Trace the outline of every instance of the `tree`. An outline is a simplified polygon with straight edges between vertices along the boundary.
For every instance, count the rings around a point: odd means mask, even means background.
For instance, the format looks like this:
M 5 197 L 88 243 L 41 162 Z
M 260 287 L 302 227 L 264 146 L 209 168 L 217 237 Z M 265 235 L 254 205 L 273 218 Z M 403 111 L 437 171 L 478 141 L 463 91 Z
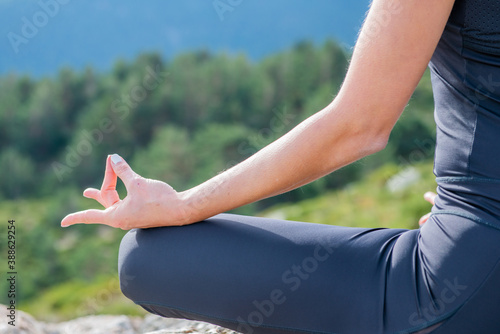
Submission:
M 9 199 L 15 199 L 27 194 L 37 193 L 35 178 L 35 166 L 33 162 L 29 157 L 21 155 L 15 148 L 10 147 L 0 153 L 0 169 L 3 173 L 0 173 L 0 194 Z

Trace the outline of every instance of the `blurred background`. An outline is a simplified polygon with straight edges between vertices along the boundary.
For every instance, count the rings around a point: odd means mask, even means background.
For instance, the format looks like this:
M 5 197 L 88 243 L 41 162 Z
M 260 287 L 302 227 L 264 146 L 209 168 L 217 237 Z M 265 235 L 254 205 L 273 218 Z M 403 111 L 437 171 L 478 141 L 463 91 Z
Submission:
M 101 185 L 106 155 L 119 152 L 142 176 L 164 180 L 178 190 L 187 189 L 248 157 L 329 103 L 337 93 L 346 71 L 356 37 L 369 6 L 369 0 L 317 0 L 313 2 L 304 0 L 218 0 L 138 1 L 0 0 L 0 193 L 0 205 L 2 258 L 0 274 L 7 273 L 7 220 L 16 220 L 17 303 L 19 308 L 47 321 L 56 321 L 91 314 L 142 314 L 139 309 L 120 294 L 116 274 L 118 245 L 125 232 L 102 226 L 75 226 L 65 229 L 59 227 L 61 219 L 68 213 L 88 208 L 99 208 L 99 204 L 80 196 L 84 188 Z M 435 137 L 432 96 L 429 77 L 426 73 L 392 134 L 386 149 L 292 192 L 234 210 L 238 213 L 321 223 L 353 226 L 418 228 L 417 219 L 431 208 L 422 198 L 423 192 L 435 189 L 432 165 Z M 3 276 L 0 281 L 0 303 L 7 303 L 7 281 Z M 127 193 L 120 183 L 119 190 L 123 198 Z

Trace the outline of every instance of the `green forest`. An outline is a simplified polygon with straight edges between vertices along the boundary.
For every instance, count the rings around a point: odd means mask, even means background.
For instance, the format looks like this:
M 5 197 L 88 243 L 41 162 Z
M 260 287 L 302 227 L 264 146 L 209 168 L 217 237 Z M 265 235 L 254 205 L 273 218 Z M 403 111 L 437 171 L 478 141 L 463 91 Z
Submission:
M 136 313 L 140 311 L 120 295 L 116 275 L 118 245 L 125 232 L 104 226 L 73 226 L 63 230 L 58 224 L 67 213 L 88 208 L 99 208 L 98 203 L 80 196 L 86 187 L 100 187 L 107 154 L 118 153 L 142 176 L 166 181 L 179 191 L 192 187 L 243 160 L 285 133 L 303 120 L 328 104 L 337 94 L 347 69 L 350 55 L 332 40 L 319 45 L 304 40 L 292 48 L 257 61 L 251 61 L 245 55 L 213 54 L 204 50 L 186 53 L 167 60 L 155 53 L 144 53 L 132 61 L 118 60 L 110 71 L 98 72 L 90 67 L 80 72 L 65 67 L 52 77 L 34 78 L 24 75 L 8 74 L 0 78 L 0 212 L 6 232 L 7 220 L 16 220 L 16 262 L 18 273 L 18 301 L 20 308 L 47 320 L 55 320 L 96 313 Z M 237 209 L 236 213 L 276 216 L 288 219 L 355 226 L 416 228 L 418 217 L 431 209 L 422 198 L 422 193 L 435 188 L 431 162 L 434 154 L 435 130 L 430 79 L 426 72 L 393 132 L 384 150 L 292 192 Z M 0 291 L 6 291 L 8 282 L 1 279 Z M 1 293 L 0 303 L 7 303 L 7 294 Z M 121 184 L 119 190 L 122 197 L 127 194 Z M 3 258 L 6 265 L 6 248 L 2 246 Z M 2 245 L 6 243 L 6 234 L 2 233 Z

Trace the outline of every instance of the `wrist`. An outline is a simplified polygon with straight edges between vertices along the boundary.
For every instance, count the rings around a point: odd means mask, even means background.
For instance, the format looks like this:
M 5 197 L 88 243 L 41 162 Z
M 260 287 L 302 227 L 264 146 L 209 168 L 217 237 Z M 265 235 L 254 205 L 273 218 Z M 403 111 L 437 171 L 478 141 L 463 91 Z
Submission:
M 185 220 L 187 224 L 198 222 L 217 214 L 223 211 L 223 209 L 214 199 L 217 195 L 218 188 L 223 183 L 213 179 L 195 187 L 179 193 L 180 200 L 181 198 L 183 219 Z
M 192 188 L 178 193 L 179 203 L 180 224 L 183 225 L 194 223 L 203 219 L 200 214 L 200 209 L 203 207 L 199 198 L 197 198 L 195 188 Z

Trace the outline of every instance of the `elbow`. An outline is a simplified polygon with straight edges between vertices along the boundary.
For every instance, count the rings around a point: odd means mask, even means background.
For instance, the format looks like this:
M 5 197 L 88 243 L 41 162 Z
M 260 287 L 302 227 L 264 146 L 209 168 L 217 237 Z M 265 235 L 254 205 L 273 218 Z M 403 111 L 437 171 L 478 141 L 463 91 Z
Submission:
M 375 112 L 381 110 L 373 107 L 376 111 L 371 113 L 365 112 L 366 108 L 360 109 L 354 109 L 354 112 L 346 112 L 344 108 L 332 106 L 331 111 L 332 118 L 331 122 L 316 122 L 316 133 L 327 133 L 333 141 L 328 141 L 328 151 L 334 153 L 330 156 L 331 164 L 325 164 L 332 167 L 334 171 L 342 165 L 348 164 L 369 155 L 374 154 L 385 149 L 388 143 L 389 136 L 395 123 L 394 118 L 385 116 L 383 112 Z M 334 131 L 327 125 L 334 124 Z
M 388 133 L 387 135 L 383 134 L 384 135 L 376 135 L 372 137 L 370 141 L 371 145 L 370 146 L 370 152 L 367 154 L 374 154 L 385 149 L 388 143 L 389 137 Z
M 383 136 L 371 136 L 363 138 L 359 143 L 355 149 L 355 155 L 354 160 L 357 160 L 373 154 L 377 153 L 381 151 L 386 147 L 388 142 L 387 137 Z
M 395 124 L 395 121 L 392 119 L 381 119 L 378 121 L 371 122 L 365 120 L 360 124 L 358 133 L 363 133 L 363 140 L 365 144 L 366 151 L 366 155 L 374 154 L 386 148 L 389 140 L 390 135 Z
M 390 130 L 388 130 L 383 127 L 377 127 L 372 125 L 363 128 L 362 130 L 357 132 L 357 139 L 358 147 L 355 148 L 360 158 L 370 155 L 374 154 L 385 149 L 388 143 L 390 132 Z

